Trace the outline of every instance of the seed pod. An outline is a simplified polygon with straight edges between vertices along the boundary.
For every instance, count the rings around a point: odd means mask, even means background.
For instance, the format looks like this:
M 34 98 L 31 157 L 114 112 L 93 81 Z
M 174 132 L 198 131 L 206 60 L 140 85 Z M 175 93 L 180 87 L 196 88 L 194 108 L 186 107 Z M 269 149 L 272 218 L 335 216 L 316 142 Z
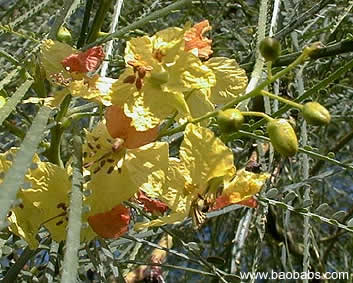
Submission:
M 271 37 L 265 37 L 260 43 L 259 47 L 261 55 L 265 58 L 266 61 L 271 61 L 273 62 L 280 56 L 281 52 L 281 46 L 280 42 L 276 39 Z
M 295 155 L 298 150 L 298 143 L 296 135 L 292 127 L 287 120 L 283 119 L 275 119 L 268 122 L 267 127 L 267 131 L 269 135 L 272 144 L 275 150 L 279 152 L 282 156 L 287 157 Z
M 69 30 L 63 26 L 61 26 L 58 31 L 57 33 L 57 37 L 58 41 L 69 44 L 73 43 L 72 42 L 72 36 Z
M 227 133 L 231 133 L 239 130 L 241 127 L 244 121 L 244 117 L 240 111 L 236 109 L 228 109 L 223 111 L 219 111 L 218 115 L 217 116 L 217 121 L 222 132 Z
M 316 102 L 309 102 L 304 105 L 302 112 L 304 118 L 307 122 L 307 123 L 315 125 L 326 125 L 330 123 L 331 117 L 329 112 L 325 107 L 320 104 Z

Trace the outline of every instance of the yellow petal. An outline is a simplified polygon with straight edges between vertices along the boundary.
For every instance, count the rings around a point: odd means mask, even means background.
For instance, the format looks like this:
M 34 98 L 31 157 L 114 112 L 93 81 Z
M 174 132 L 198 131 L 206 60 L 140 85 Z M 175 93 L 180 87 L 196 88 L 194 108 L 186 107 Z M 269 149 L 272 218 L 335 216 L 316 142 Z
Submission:
M 162 63 L 170 63 L 175 62 L 180 51 L 184 50 L 184 37 L 185 29 L 174 27 L 169 28 L 165 29 L 158 32 L 151 38 L 153 43 L 153 49 L 155 54 L 162 54 Z
M 13 208 L 9 213 L 8 219 L 10 223 L 9 230 L 20 237 L 28 243 L 30 249 L 34 250 L 38 247 L 39 243 L 36 237 L 41 224 L 41 217 L 39 211 L 33 206 L 29 206 L 25 208 L 27 209 L 23 209 L 19 207 Z
M 72 81 L 69 85 L 69 89 L 72 95 L 77 97 L 81 97 L 90 100 L 100 103 L 106 106 L 110 106 L 111 104 L 110 99 L 111 101 L 111 91 L 112 85 L 116 80 L 109 78 L 104 77 L 100 77 L 97 75 L 91 78 L 87 78 L 80 80 L 76 80 Z
M 234 167 L 233 154 L 231 150 L 223 144 L 221 140 L 217 138 L 211 130 L 192 124 L 188 124 L 185 130 L 184 140 L 180 149 L 180 158 L 182 162 L 185 162 L 186 166 L 190 172 L 190 176 L 192 180 L 192 184 L 196 185 L 204 189 L 206 189 L 208 181 L 214 178 L 229 175 L 230 172 L 234 172 L 235 168 Z
M 127 170 L 122 167 L 121 171 L 116 169 L 109 173 L 105 172 L 100 172 L 91 176 L 91 180 L 87 183 L 87 188 L 91 194 L 85 198 L 85 204 L 90 206 L 90 210 L 85 217 L 99 213 L 107 212 L 117 205 L 123 203 L 121 202 L 126 201 L 136 193 L 139 189 L 134 183 L 131 179 Z
M 151 38 L 147 36 L 142 36 L 144 37 L 133 38 L 127 42 L 125 50 L 125 54 L 124 58 L 126 63 L 136 61 L 140 61 L 146 63 L 143 65 L 150 65 L 154 64 L 155 59 L 152 56 L 153 49 L 152 42 Z
M 161 121 L 169 116 L 177 110 L 183 113 L 187 112 L 188 108 L 183 96 L 180 92 L 163 92 L 159 85 L 154 84 L 147 78 L 143 87 L 139 92 L 135 88 L 131 88 L 128 86 L 123 86 L 120 88 L 115 88 L 112 103 L 118 105 L 123 106 L 125 115 L 132 119 L 131 125 L 135 127 L 137 131 L 145 131 L 159 125 Z M 126 99 L 120 104 L 122 98 Z M 127 83 L 124 85 L 131 85 Z M 121 94 L 121 97 L 117 97 Z
M 213 104 L 209 101 L 208 96 L 208 90 L 206 89 L 198 89 L 200 90 L 195 90 L 190 93 L 190 95 L 185 95 L 187 96 L 186 101 L 187 104 L 190 112 L 190 116 L 194 119 L 202 116 L 206 114 L 215 110 L 215 108 Z M 201 122 L 201 126 L 206 126 L 208 124 L 208 120 L 207 119 Z M 179 115 L 178 117 L 183 118 L 186 116 Z
M 134 184 L 146 193 L 148 196 L 158 198 L 162 191 L 162 186 L 165 181 L 165 177 L 168 167 L 168 143 L 160 142 L 156 142 L 140 147 L 140 148 L 128 150 L 125 157 L 124 166 L 122 170 L 126 170 Z
M 216 77 L 216 83 L 211 89 L 211 94 L 210 99 L 212 103 L 217 104 L 223 104 L 229 102 L 233 98 L 245 91 L 248 81 L 245 70 L 241 69 L 234 59 L 230 59 L 223 57 L 213 57 L 204 64 L 211 69 L 214 73 Z
M 249 198 L 259 192 L 266 181 L 271 175 L 267 173 L 258 174 L 251 172 L 246 171 L 245 169 L 240 169 L 236 174 L 233 180 L 229 183 L 225 185 L 222 195 L 228 195 L 231 203 L 237 203 L 241 201 Z
M 66 170 L 48 162 L 37 162 L 38 168 L 30 170 L 30 174 L 28 175 L 28 179 L 32 184 L 32 188 L 30 189 L 20 191 L 18 197 L 22 199 L 23 211 L 27 211 L 28 206 L 28 213 L 26 216 L 29 221 L 37 221 L 41 223 L 45 223 L 44 225 L 49 231 L 53 239 L 58 242 L 64 240 L 66 237 L 67 214 L 68 202 L 68 193 L 72 187 Z M 33 205 L 39 214 L 31 217 L 30 212 Z M 38 219 L 35 217 L 41 217 Z
M 95 128 L 90 132 L 86 131 L 86 140 L 83 146 L 83 161 L 84 167 L 88 170 L 93 174 L 100 172 L 109 172 L 120 163 L 125 154 L 124 148 L 118 148 L 114 150 L 118 143 L 123 144 L 123 142 L 118 139 L 112 138 L 108 132 L 104 121 L 97 124 Z
M 198 192 L 196 187 L 194 192 L 188 191 L 184 188 L 192 182 L 189 170 L 186 168 L 184 163 L 177 159 L 171 158 L 169 161 L 169 165 L 167 179 L 166 183 L 160 196 L 159 197 L 163 202 L 167 204 L 170 209 L 174 212 L 188 214 L 192 201 L 194 197 Z
M 213 71 L 201 62 L 198 57 L 191 53 L 182 51 L 179 57 L 175 64 L 171 65 L 167 70 L 170 74 L 170 77 L 168 82 L 162 85 L 162 89 L 166 91 L 170 91 L 187 92 L 197 89 L 209 88 L 216 84 L 216 79 Z
M 41 63 L 45 71 L 46 71 L 47 79 L 51 81 L 51 75 L 57 74 L 61 73 L 65 79 L 71 78 L 71 75 L 62 67 L 61 61 L 68 56 L 75 53 L 79 52 L 67 44 L 56 41 L 50 40 L 43 40 L 41 47 Z

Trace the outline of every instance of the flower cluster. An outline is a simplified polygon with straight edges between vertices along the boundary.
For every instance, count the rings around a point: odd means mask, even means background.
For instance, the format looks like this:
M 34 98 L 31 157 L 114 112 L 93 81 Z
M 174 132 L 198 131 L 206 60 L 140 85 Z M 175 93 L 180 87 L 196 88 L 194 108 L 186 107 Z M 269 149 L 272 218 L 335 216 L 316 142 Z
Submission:
M 236 170 L 232 151 L 209 129 L 200 124 L 189 123 L 186 127 L 178 158 L 169 156 L 169 144 L 158 140 L 160 124 L 173 115 L 177 121 L 189 121 L 215 110 L 217 105 L 226 103 L 243 93 L 247 85 L 247 78 L 244 70 L 239 67 L 235 60 L 222 57 L 212 57 L 211 40 L 203 35 L 211 28 L 206 20 L 192 27 L 188 24 L 183 28 L 168 28 L 153 35 L 134 38 L 127 42 L 124 56 L 126 68 L 118 79 L 104 78 L 95 73 L 104 57 L 103 48 L 99 46 L 81 52 L 64 43 L 48 40 L 43 42 L 41 50 L 41 63 L 47 78 L 59 90 L 51 100 L 51 106 L 58 106 L 66 94 L 97 102 L 105 106 L 105 117 L 91 130 L 86 130 L 83 148 L 83 172 L 86 181 L 83 186 L 84 196 L 83 226 L 81 233 L 81 241 L 89 241 L 98 235 L 105 238 L 116 238 L 127 232 L 132 218 L 127 201 L 133 202 L 155 218 L 149 222 L 135 223 L 134 228 L 138 230 L 144 228 L 179 222 L 190 216 L 196 228 L 200 227 L 206 219 L 206 212 L 238 202 L 255 208 L 257 202 L 253 197 L 261 188 L 269 176 L 265 173 L 259 174 L 248 172 L 244 169 Z M 32 168 L 27 171 L 26 180 L 30 188 L 22 188 L 18 194 L 21 203 L 11 210 L 8 217 L 11 231 L 24 238 L 33 249 L 38 245 L 36 235 L 41 227 L 45 227 L 55 241 L 65 240 L 69 205 L 68 194 L 71 188 L 71 170 L 70 162 L 63 168 L 49 162 L 43 162 L 35 155 Z M 7 155 L 12 154 L 14 150 L 0 156 L 1 171 L 6 171 L 11 164 Z

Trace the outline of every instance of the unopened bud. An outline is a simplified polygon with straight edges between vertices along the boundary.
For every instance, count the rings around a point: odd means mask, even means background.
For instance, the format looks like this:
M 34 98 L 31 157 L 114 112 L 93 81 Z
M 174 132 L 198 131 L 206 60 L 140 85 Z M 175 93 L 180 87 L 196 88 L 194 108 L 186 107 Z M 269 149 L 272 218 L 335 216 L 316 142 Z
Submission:
M 267 131 L 269 135 L 272 144 L 275 150 L 283 156 L 287 157 L 292 156 L 296 154 L 298 150 L 298 142 L 297 137 L 292 127 L 288 121 L 284 119 L 275 119 L 268 122 L 267 127 Z
M 316 102 L 309 102 L 304 105 L 302 112 L 304 118 L 307 122 L 307 123 L 315 125 L 326 125 L 330 123 L 331 117 L 329 112 L 325 107 L 320 104 Z
M 281 52 L 281 45 L 279 41 L 279 40 L 276 39 L 271 37 L 265 37 L 260 43 L 259 47 L 261 55 L 265 58 L 266 61 L 271 61 L 273 62 L 280 56 Z
M 72 36 L 69 30 L 63 26 L 61 26 L 58 31 L 57 35 L 57 39 L 61 42 L 69 44 L 73 43 L 72 42 Z
M 244 117 L 240 111 L 236 109 L 228 109 L 223 111 L 219 111 L 217 118 L 217 121 L 222 132 L 227 133 L 231 133 L 239 130 L 241 127 L 244 121 Z

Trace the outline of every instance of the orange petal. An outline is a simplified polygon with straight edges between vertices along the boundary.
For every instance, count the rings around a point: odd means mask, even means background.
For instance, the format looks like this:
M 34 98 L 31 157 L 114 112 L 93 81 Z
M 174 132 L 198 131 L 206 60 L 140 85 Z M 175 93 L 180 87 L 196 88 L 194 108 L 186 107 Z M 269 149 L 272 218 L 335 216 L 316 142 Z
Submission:
M 161 215 L 162 214 L 166 211 L 167 211 L 168 207 L 165 203 L 161 202 L 162 201 L 152 199 L 146 196 L 146 194 L 140 191 L 137 198 L 144 206 L 144 210 L 153 214 Z
M 102 47 L 100 46 L 96 46 L 94 47 L 87 50 L 87 51 L 76 54 L 73 54 L 65 58 L 61 63 L 65 69 L 66 69 L 71 72 L 85 73 L 94 71 L 99 67 L 101 63 L 104 58 L 104 52 Z
M 186 32 L 184 36 L 185 44 L 185 51 L 188 51 L 193 49 L 197 49 L 198 53 L 198 57 L 206 59 L 214 52 L 211 50 L 211 46 L 212 40 L 209 39 L 205 37 L 203 37 L 203 34 L 208 31 L 211 30 L 211 26 L 209 24 L 208 20 L 205 20 L 193 26 L 190 30 Z
M 132 119 L 125 115 L 123 109 L 119 106 L 115 105 L 108 107 L 105 114 L 107 129 L 110 135 L 114 138 L 120 138 L 125 140 L 124 145 L 125 147 L 130 149 L 137 148 L 146 144 L 150 143 L 156 139 L 158 135 L 158 126 L 154 128 L 150 129 L 146 131 L 137 131 L 131 124 Z
M 250 198 L 239 202 L 236 204 L 247 206 L 252 208 L 256 208 L 258 205 L 257 200 L 252 197 Z
M 88 217 L 88 222 L 95 233 L 100 236 L 104 238 L 117 238 L 121 236 L 127 232 L 130 219 L 130 210 L 122 205 L 118 205 L 108 212 L 100 213 Z
M 212 208 L 212 212 L 214 210 L 218 210 L 230 205 L 234 204 L 246 206 L 253 208 L 256 208 L 258 204 L 256 200 L 252 197 L 249 198 L 236 203 L 232 202 L 231 197 L 228 195 L 222 195 L 216 199 L 215 203 Z

